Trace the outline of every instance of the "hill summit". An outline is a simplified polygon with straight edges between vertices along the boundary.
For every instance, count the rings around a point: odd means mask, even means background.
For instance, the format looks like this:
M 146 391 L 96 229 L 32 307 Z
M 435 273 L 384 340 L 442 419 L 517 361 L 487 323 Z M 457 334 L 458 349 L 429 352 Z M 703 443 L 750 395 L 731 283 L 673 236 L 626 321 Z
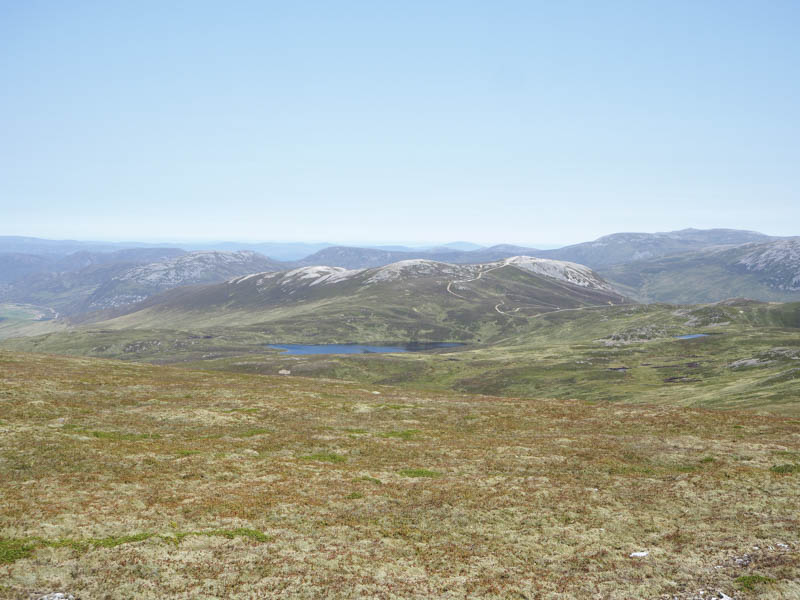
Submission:
M 310 338 L 334 341 L 372 341 L 405 340 L 432 341 L 485 339 L 513 328 L 522 317 L 548 312 L 592 306 L 624 304 L 630 301 L 589 268 L 575 263 L 524 256 L 516 256 L 484 264 L 453 264 L 425 259 L 412 259 L 367 269 L 355 269 L 318 265 L 277 272 L 266 271 L 234 277 L 221 284 L 177 288 L 146 300 L 102 321 L 102 326 L 112 328 L 202 329 L 221 326 L 255 329 L 262 333 L 275 332 L 283 341 Z

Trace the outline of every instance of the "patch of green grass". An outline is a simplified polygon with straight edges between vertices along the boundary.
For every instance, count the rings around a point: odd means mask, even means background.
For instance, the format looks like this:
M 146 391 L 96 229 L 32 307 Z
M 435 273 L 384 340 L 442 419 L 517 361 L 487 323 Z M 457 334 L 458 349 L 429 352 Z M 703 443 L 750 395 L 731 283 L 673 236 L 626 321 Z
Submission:
M 114 548 L 123 544 L 130 544 L 134 542 L 141 542 L 154 536 L 152 533 L 136 533 L 132 535 L 115 536 L 103 538 L 93 538 L 89 540 L 89 543 L 96 548 Z
M 773 465 L 770 469 L 771 472 L 778 474 L 789 474 L 793 473 L 800 472 L 800 464 L 782 464 L 780 465 Z
M 359 492 L 354 492 L 346 496 L 346 499 L 352 500 L 355 499 L 360 499 L 364 498 L 364 494 Z
M 400 474 L 407 477 L 422 478 L 437 478 L 442 476 L 440 472 L 424 469 L 404 469 L 399 471 Z
M 632 464 L 624 462 L 613 462 L 607 469 L 607 473 L 614 476 L 619 475 L 655 475 L 657 471 L 654 467 L 641 464 Z M 679 465 L 666 467 L 669 471 L 678 472 L 683 472 Z
M 95 438 L 99 439 L 115 441 L 134 441 L 150 439 L 160 439 L 160 434 L 147 434 L 125 433 L 113 431 L 101 431 L 94 430 L 90 431 L 81 431 Z
M 233 529 L 221 529 L 208 531 L 176 532 L 171 535 L 158 535 L 148 532 L 128 535 L 99 538 L 78 539 L 64 538 L 50 540 L 38 537 L 27 539 L 20 539 L 0 538 L 0 564 L 7 563 L 12 563 L 20 559 L 30 557 L 37 547 L 68 548 L 81 553 L 98 548 L 114 548 L 118 546 L 147 540 L 156 537 L 167 542 L 178 544 L 188 536 L 199 536 L 222 537 L 229 539 L 237 537 L 244 537 L 260 542 L 266 542 L 271 540 L 270 536 L 256 530 L 247 528 L 235 528 Z
M 773 579 L 773 578 L 755 574 L 757 575 L 747 575 L 738 577 L 734 582 L 737 588 L 738 589 L 744 591 L 753 591 L 758 586 L 773 583 L 777 580 Z
M 0 538 L 0 564 L 10 564 L 20 559 L 30 557 L 34 550 L 34 546 L 23 540 Z
M 266 542 L 271 541 L 271 537 L 257 530 L 246 528 L 236 528 L 232 529 L 222 529 L 206 531 L 199 531 L 177 532 L 170 535 L 158 536 L 163 540 L 178 545 L 187 537 L 191 536 L 222 537 L 228 539 L 232 539 L 236 537 L 243 537 L 260 542 Z
M 175 453 L 180 457 L 184 457 L 196 455 L 200 454 L 202 452 L 195 450 L 179 450 Z
M 93 548 L 113 548 L 125 544 L 143 541 L 153 537 L 154 534 L 145 532 L 136 534 L 121 536 L 113 536 L 102 538 L 91 538 L 80 540 L 65 538 L 54 540 L 47 540 L 39 538 L 35 540 L 39 545 L 57 548 L 70 548 L 74 550 L 83 552 Z
M 698 469 L 698 466 L 695 464 L 679 464 L 671 467 L 671 470 L 681 473 L 685 473 L 692 472 Z
M 413 439 L 420 432 L 415 429 L 408 429 L 410 430 L 393 431 L 380 434 L 381 437 L 390 438 L 399 438 L 405 440 L 409 440 Z
M 224 537 L 228 539 L 232 539 L 236 537 L 243 537 L 262 542 L 270 541 L 270 537 L 259 531 L 247 528 L 236 528 L 234 529 L 228 529 L 214 530 L 207 532 L 202 532 L 198 535 L 219 536 Z
M 322 452 L 300 457 L 304 460 L 320 461 L 322 462 L 341 463 L 346 462 L 346 457 L 332 453 L 326 452 Z
M 145 532 L 144 533 L 122 536 L 115 536 L 103 538 L 93 538 L 88 541 L 90 545 L 95 547 L 112 548 L 124 544 L 132 543 L 146 540 L 153 536 L 153 534 Z
M 777 451 L 773 453 L 776 457 L 777 456 L 800 459 L 800 452 L 784 451 Z
M 266 434 L 273 432 L 269 429 L 265 428 L 253 428 L 237 434 L 236 433 L 234 437 L 244 438 L 256 436 Z
M 362 481 L 371 483 L 377 485 L 382 485 L 383 483 L 379 479 L 368 476 L 364 476 L 353 480 L 356 481 Z

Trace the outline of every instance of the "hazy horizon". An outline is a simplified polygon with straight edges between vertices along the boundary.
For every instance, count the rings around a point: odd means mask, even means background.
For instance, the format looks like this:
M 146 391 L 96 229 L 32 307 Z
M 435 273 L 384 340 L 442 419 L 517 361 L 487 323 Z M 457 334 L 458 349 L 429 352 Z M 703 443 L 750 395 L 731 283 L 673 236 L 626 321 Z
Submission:
M 405 240 L 343 240 L 334 238 L 330 239 L 262 239 L 230 238 L 192 238 L 170 237 L 154 238 L 143 236 L 128 238 L 104 237 L 91 238 L 81 237 L 69 237 L 57 238 L 38 235 L 18 234 L 10 234 L 0 231 L 0 237 L 15 237 L 39 239 L 54 241 L 71 241 L 83 243 L 136 244 L 158 244 L 177 245 L 250 244 L 254 245 L 279 244 L 347 246 L 358 247 L 401 246 L 412 248 L 422 248 L 461 243 L 469 243 L 487 247 L 504 244 L 546 250 L 592 241 L 599 238 L 576 240 L 557 244 L 500 240 L 482 243 L 462 238 L 447 240 L 425 240 L 421 241 Z M 615 231 L 604 234 L 599 237 L 621 233 L 637 233 L 646 234 L 667 233 L 671 231 Z M 764 234 L 777 237 L 782 237 L 770 232 L 758 231 Z M 684 227 L 674 231 L 700 228 Z M 710 229 L 724 229 L 711 227 Z

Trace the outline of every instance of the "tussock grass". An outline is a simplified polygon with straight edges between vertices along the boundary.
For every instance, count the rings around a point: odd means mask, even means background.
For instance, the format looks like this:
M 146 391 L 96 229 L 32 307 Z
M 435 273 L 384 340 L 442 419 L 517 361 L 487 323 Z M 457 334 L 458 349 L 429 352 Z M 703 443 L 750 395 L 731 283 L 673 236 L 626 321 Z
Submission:
M 800 472 L 800 464 L 782 464 L 780 465 L 773 465 L 770 469 L 773 473 L 782 474 L 787 474 L 796 473 Z
M 0 537 L 0 564 L 7 563 L 12 563 L 20 559 L 29 557 L 33 554 L 34 546 L 27 541 L 4 538 Z
M 232 539 L 236 537 L 242 537 L 254 540 L 260 542 L 268 542 L 271 538 L 259 531 L 248 528 L 236 528 L 232 529 L 216 530 L 204 533 L 196 533 L 192 535 L 203 535 L 220 536 L 228 539 Z
M 0 562 L 11 563 L 17 560 L 30 557 L 36 548 L 67 548 L 80 553 L 85 553 L 92 549 L 109 548 L 155 539 L 178 544 L 190 536 L 222 537 L 227 539 L 246 538 L 259 542 L 267 542 L 272 539 L 262 532 L 248 528 L 234 528 L 203 531 L 173 532 L 169 534 L 156 534 L 149 532 L 100 538 L 74 539 L 67 538 L 51 539 L 36 537 L 21 539 L 12 539 L 0 538 Z
M 382 481 L 376 478 L 367 476 L 363 476 L 359 478 L 354 481 L 362 481 L 371 483 L 375 485 L 382 485 L 383 483 Z
M 436 471 L 426 469 L 418 468 L 413 468 L 409 469 L 403 469 L 398 472 L 405 477 L 418 478 L 434 478 L 441 477 L 442 474 Z
M 774 583 L 776 579 L 755 574 L 757 575 L 747 575 L 738 577 L 735 581 L 736 587 L 737 589 L 747 591 L 752 591 L 761 586 L 767 584 Z
M 242 437 L 242 438 L 258 436 L 267 434 L 271 433 L 271 430 L 264 428 L 253 428 L 236 434 L 237 437 Z
M 326 452 L 322 452 L 300 457 L 304 460 L 323 462 L 338 463 L 343 463 L 347 461 L 346 457 L 334 453 Z

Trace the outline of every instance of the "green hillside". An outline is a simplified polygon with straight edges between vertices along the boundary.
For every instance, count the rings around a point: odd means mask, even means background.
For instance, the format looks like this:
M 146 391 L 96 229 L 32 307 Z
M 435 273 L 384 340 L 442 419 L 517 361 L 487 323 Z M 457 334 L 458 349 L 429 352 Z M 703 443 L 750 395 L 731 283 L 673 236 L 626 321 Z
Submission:
M 3 346 L 17 350 L 71 354 L 181 365 L 194 368 L 272 374 L 287 370 L 294 376 L 344 379 L 422 389 L 515 396 L 540 396 L 583 399 L 594 402 L 654 403 L 721 408 L 736 408 L 787 414 L 800 414 L 800 396 L 796 390 L 800 375 L 800 304 L 771 304 L 747 301 L 733 301 L 692 307 L 669 305 L 628 305 L 569 309 L 527 316 L 521 312 L 496 316 L 497 334 L 489 342 L 473 340 L 462 348 L 412 354 L 287 356 L 266 347 L 268 343 L 295 342 L 317 343 L 330 340 L 330 329 L 305 329 L 287 329 L 283 338 L 248 327 L 183 330 L 137 328 L 117 329 L 86 327 L 41 336 L 4 341 Z M 397 334 L 400 329 L 384 325 L 383 335 Z M 694 339 L 677 339 L 685 334 L 708 334 Z M 387 337 L 380 341 L 402 341 L 409 338 Z
M 800 415 L 800 303 L 785 305 L 743 302 L 691 307 L 663 305 L 594 308 L 550 313 L 528 319 L 513 336 L 486 344 L 474 344 L 460 349 L 416 354 L 341 356 L 284 356 L 252 347 L 238 354 L 233 347 L 199 360 L 185 355 L 186 366 L 271 374 L 288 369 L 293 375 L 347 379 L 425 389 L 450 390 L 497 395 L 575 398 L 595 402 L 652 403 L 727 409 L 734 408 L 767 412 Z M 681 339 L 675 336 L 705 334 L 703 338 Z

